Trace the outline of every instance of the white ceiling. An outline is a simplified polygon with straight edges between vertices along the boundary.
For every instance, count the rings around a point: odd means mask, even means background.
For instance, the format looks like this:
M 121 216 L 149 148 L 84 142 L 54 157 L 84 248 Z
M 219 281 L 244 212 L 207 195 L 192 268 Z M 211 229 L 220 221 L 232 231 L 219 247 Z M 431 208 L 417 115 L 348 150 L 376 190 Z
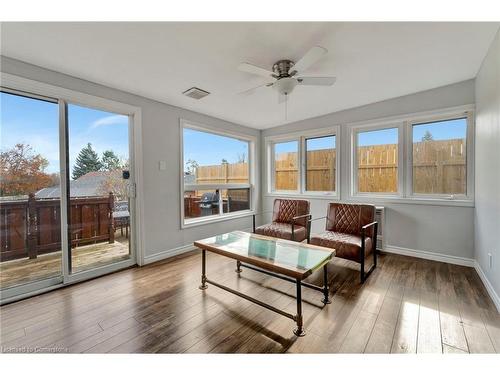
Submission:
M 84 79 L 259 129 L 267 128 L 445 85 L 475 77 L 491 42 L 499 27 L 499 23 L 284 23 L 1 23 L 1 54 Z M 330 52 L 303 75 L 335 75 L 338 81 L 331 87 L 298 86 L 290 97 L 286 121 L 284 104 L 278 104 L 277 93 L 270 88 L 248 97 L 236 95 L 240 91 L 265 83 L 267 79 L 237 71 L 239 62 L 250 62 L 269 69 L 276 60 L 287 58 L 297 61 L 313 45 L 321 45 Z M 208 91 L 212 94 L 198 101 L 180 94 L 193 85 Z

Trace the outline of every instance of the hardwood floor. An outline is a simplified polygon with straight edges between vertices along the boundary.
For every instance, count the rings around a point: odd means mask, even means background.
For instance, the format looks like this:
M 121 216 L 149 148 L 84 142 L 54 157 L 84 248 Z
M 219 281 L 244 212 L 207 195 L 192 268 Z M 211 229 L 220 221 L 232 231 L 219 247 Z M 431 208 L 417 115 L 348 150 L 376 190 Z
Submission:
M 379 265 L 364 285 L 359 285 L 359 274 L 354 264 L 336 258 L 329 266 L 332 304 L 323 306 L 320 292 L 303 288 L 306 337 L 297 338 L 293 334 L 294 323 L 286 318 L 212 286 L 205 291 L 199 290 L 201 257 L 197 251 L 145 267 L 130 269 L 0 307 L 1 348 L 4 353 L 18 350 L 43 352 L 144 353 L 284 353 L 500 353 L 500 317 L 475 271 L 470 268 L 389 254 L 381 255 Z M 207 276 L 291 312 L 295 309 L 294 284 L 245 269 L 239 279 L 235 271 L 235 261 L 208 253 Z M 309 281 L 320 284 L 320 274 Z

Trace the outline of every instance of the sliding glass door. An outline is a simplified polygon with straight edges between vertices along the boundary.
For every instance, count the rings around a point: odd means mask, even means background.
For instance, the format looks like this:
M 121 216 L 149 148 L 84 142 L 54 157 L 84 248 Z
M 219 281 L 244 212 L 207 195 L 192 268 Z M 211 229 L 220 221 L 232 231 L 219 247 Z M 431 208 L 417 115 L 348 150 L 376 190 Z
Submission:
M 0 284 L 2 295 L 8 296 L 29 291 L 29 284 L 38 289 L 62 282 L 62 270 L 61 223 L 60 219 L 61 201 L 58 188 L 60 184 L 59 127 L 58 101 L 47 98 L 24 96 L 12 91 L 1 91 L 0 147 Z
M 68 129 L 69 183 L 69 218 L 70 256 L 69 269 L 72 274 L 98 268 L 129 259 L 131 254 L 130 249 L 130 193 L 129 122 L 128 116 L 80 106 L 68 103 L 67 107 Z
M 135 194 L 135 179 L 132 147 L 133 125 L 130 115 L 75 104 L 60 98 L 50 98 L 2 88 L 1 95 L 0 152 L 0 303 L 52 287 L 93 277 L 135 264 L 134 230 Z

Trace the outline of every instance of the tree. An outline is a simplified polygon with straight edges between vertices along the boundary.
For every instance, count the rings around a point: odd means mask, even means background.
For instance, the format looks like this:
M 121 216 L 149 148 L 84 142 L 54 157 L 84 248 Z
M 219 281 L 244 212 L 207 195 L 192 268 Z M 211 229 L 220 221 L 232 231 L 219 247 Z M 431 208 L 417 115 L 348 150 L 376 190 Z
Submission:
M 246 161 L 246 153 L 241 153 L 243 154 L 239 154 L 237 155 L 238 161 L 238 163 L 245 163 Z
M 102 168 L 103 171 L 112 171 L 117 170 L 122 168 L 123 164 L 120 160 L 118 156 L 111 150 L 107 150 L 103 152 L 101 160 Z
M 224 157 L 221 161 L 221 164 L 228 164 L 228 162 Z
M 102 168 L 102 164 L 97 153 L 93 149 L 90 142 L 86 147 L 82 148 L 79 153 L 77 157 L 75 165 L 73 168 L 72 178 L 75 180 L 80 177 L 90 172 L 96 171 L 100 171 Z
M 44 172 L 48 165 L 48 161 L 39 154 L 35 153 L 30 145 L 20 143 L 15 145 L 12 149 L 6 151 L 0 152 L 0 193 L 2 196 L 15 195 L 23 195 L 35 192 L 46 187 L 53 186 L 53 176 Z
M 426 141 L 433 141 L 433 137 L 432 133 L 428 130 L 426 130 L 423 137 L 420 139 L 425 142 Z
M 196 174 L 196 170 L 199 166 L 198 162 L 194 161 L 196 160 L 189 159 L 185 164 L 186 164 L 186 170 L 187 174 L 192 175 Z

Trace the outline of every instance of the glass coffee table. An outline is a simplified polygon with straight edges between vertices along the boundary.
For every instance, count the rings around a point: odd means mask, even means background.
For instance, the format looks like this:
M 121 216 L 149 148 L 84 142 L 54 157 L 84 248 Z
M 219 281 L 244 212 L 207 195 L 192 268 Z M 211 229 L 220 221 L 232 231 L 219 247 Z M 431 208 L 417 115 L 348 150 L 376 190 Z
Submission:
M 328 285 L 327 264 L 335 255 L 335 250 L 303 243 L 296 242 L 239 231 L 235 231 L 219 235 L 194 242 L 195 246 L 202 250 L 202 272 L 200 289 L 205 290 L 211 284 L 275 312 L 295 321 L 297 326 L 294 332 L 297 336 L 304 336 L 302 308 L 302 286 L 323 292 L 322 302 L 326 304 L 330 303 Z M 277 278 L 296 283 L 297 293 L 296 292 L 297 310 L 295 315 L 287 312 L 209 279 L 206 274 L 206 250 L 230 258 L 237 260 L 236 272 L 241 273 L 242 266 Z M 323 286 L 317 286 L 303 281 L 306 277 L 323 268 Z

